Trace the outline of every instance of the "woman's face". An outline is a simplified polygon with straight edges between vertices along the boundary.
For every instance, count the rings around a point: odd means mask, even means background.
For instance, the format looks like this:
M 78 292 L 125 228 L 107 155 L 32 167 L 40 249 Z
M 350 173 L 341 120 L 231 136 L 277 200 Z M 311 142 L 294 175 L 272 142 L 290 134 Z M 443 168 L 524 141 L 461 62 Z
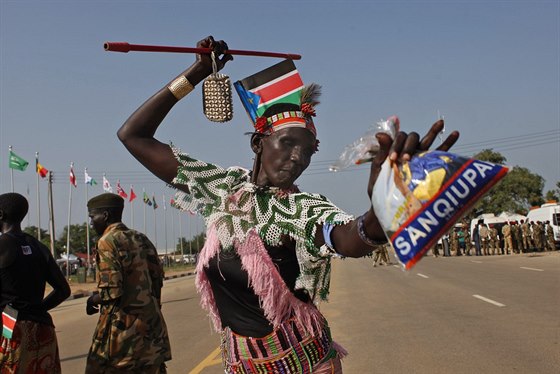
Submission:
M 315 150 L 316 138 L 309 130 L 302 128 L 286 128 L 261 139 L 260 169 L 257 178 L 257 184 L 261 186 L 271 186 L 286 189 L 290 188 L 297 179 L 309 165 L 311 157 Z

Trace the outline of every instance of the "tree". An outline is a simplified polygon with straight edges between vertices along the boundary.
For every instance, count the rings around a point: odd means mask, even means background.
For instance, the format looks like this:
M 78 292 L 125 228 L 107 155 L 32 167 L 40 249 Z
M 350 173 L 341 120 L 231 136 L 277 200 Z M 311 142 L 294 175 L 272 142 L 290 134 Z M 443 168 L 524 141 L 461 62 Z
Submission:
M 41 229 L 41 243 L 50 248 L 50 235 L 49 235 L 47 230 Z M 36 238 L 37 238 L 37 227 L 35 226 L 28 226 L 22 229 L 22 231 Z
M 81 224 L 74 224 L 70 225 L 70 253 L 74 254 L 78 252 L 86 253 L 87 244 L 87 223 L 83 223 Z M 59 248 L 63 248 L 65 253 L 65 248 L 67 244 L 67 240 L 68 226 L 65 226 L 62 233 L 56 242 L 56 244 Z M 91 241 L 91 235 L 90 238 Z
M 514 166 L 498 185 L 496 186 L 477 203 L 474 208 L 475 211 L 498 214 L 502 212 L 509 212 L 522 214 L 526 214 L 531 206 L 540 205 L 544 202 L 542 191 L 544 187 L 544 179 L 539 175 L 532 173 L 526 168 L 518 166 Z M 507 163 L 507 159 L 502 155 L 489 149 L 486 149 L 473 156 L 476 159 L 501 164 Z
M 199 253 L 201 249 L 204 245 L 206 238 L 205 232 L 200 234 L 196 235 L 188 242 L 185 237 L 178 238 L 178 242 L 176 245 L 176 249 L 175 254 L 181 254 L 181 240 L 183 243 L 183 248 L 184 254 L 190 254 L 192 250 L 193 254 Z
M 560 201 L 560 181 L 557 181 L 556 184 L 556 189 L 550 190 L 546 192 L 545 196 L 545 200 L 548 201 Z

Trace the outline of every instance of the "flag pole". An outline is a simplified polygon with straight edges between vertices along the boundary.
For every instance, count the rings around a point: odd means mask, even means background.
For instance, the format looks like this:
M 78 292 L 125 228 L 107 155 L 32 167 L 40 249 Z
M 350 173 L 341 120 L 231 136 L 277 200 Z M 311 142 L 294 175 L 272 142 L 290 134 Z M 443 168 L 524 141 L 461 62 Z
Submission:
M 132 199 L 131 201 L 130 199 L 131 209 L 131 229 L 134 229 L 134 199 Z M 131 193 L 130 197 L 132 198 L 133 186 L 134 185 L 130 185 L 130 189 Z
M 50 242 L 50 246 L 51 252 L 54 258 L 56 257 L 54 242 L 55 231 L 54 214 L 53 196 L 52 189 L 52 182 L 53 178 L 52 171 L 48 171 L 48 195 L 49 217 L 49 224 Z
M 39 154 L 40 153 L 36 152 L 36 168 L 37 188 L 36 192 L 37 196 L 37 238 L 39 242 L 41 239 L 41 231 L 40 212 L 40 197 L 39 178 L 39 174 L 37 171 L 37 166 L 39 163 Z
M 70 183 L 69 188 L 69 192 L 68 213 L 67 235 L 66 250 L 66 274 L 68 280 L 69 278 L 70 273 L 69 268 L 69 262 L 70 240 L 70 232 L 71 212 L 72 190 L 72 183 Z M 70 165 L 71 171 L 73 168 L 73 162 L 71 162 Z
M 176 210 L 172 209 L 170 209 L 171 213 L 171 217 L 172 235 L 172 244 L 173 242 L 172 252 L 175 253 L 176 251 L 176 246 L 175 241 L 176 237 L 175 232 L 174 216 L 176 212 Z M 170 207 L 173 208 L 171 205 L 170 203 Z
M 10 167 L 11 183 L 11 191 L 13 194 L 14 190 L 14 179 L 13 168 Z M 10 155 L 11 157 L 11 155 L 12 149 L 13 151 L 11 144 L 9 147 Z
M 87 259 L 87 276 L 91 275 L 90 256 L 90 242 L 89 221 L 89 212 L 86 204 L 86 237 Z M 88 199 L 89 201 L 88 194 L 88 188 L 89 182 L 87 177 L 85 177 L 89 174 L 87 172 L 87 168 L 84 168 L 85 184 L 85 200 L 87 205 Z
M 189 226 L 188 224 L 189 232 L 189 239 L 190 237 L 189 244 L 189 252 L 191 259 L 192 257 L 192 239 L 193 241 L 192 234 L 192 214 L 189 218 Z
M 168 240 L 167 221 L 167 216 L 166 203 L 165 198 L 166 200 L 165 194 L 163 194 L 163 199 L 164 227 L 164 238 L 165 248 L 165 252 L 166 260 L 168 257 Z
M 158 246 L 157 243 L 157 222 L 156 211 L 155 204 L 153 208 L 154 216 L 154 221 L 153 219 L 154 225 L 154 243 L 157 251 Z M 153 203 L 155 203 L 155 198 L 153 194 L 152 197 Z
M 143 233 L 147 235 L 146 217 L 146 205 L 147 205 L 145 201 L 144 200 L 144 196 L 146 196 L 145 192 L 145 188 L 143 188 L 143 195 L 142 197 L 144 202 L 143 211 Z
M 178 214 L 179 218 L 179 235 L 180 247 L 182 258 L 184 257 L 183 237 L 182 234 L 182 215 L 180 210 Z

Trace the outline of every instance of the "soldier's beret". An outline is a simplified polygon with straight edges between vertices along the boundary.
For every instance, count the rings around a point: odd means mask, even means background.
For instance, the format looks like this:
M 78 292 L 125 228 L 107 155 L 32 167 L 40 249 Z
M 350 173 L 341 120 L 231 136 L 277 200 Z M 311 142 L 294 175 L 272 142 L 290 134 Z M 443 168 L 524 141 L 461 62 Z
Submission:
M 88 210 L 96 209 L 109 208 L 124 208 L 124 199 L 117 194 L 109 193 L 104 193 L 90 199 L 87 204 Z

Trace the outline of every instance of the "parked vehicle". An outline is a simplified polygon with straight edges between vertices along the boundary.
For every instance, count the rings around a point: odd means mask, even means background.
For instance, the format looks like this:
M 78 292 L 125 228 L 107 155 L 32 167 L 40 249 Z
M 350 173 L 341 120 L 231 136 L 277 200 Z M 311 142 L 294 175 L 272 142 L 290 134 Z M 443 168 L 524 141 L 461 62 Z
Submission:
M 76 274 L 77 270 L 81 266 L 81 262 L 77 259 L 71 259 L 67 261 L 67 260 L 62 258 L 56 260 L 57 265 L 59 266 L 65 276 L 66 274 L 66 270 L 67 262 L 70 266 L 70 270 L 69 274 L 71 275 Z
M 536 221 L 544 222 L 549 221 L 553 229 L 554 236 L 556 248 L 560 248 L 560 203 L 553 202 L 544 204 L 539 207 L 533 208 L 528 212 L 526 219 L 530 222 L 538 222 Z

